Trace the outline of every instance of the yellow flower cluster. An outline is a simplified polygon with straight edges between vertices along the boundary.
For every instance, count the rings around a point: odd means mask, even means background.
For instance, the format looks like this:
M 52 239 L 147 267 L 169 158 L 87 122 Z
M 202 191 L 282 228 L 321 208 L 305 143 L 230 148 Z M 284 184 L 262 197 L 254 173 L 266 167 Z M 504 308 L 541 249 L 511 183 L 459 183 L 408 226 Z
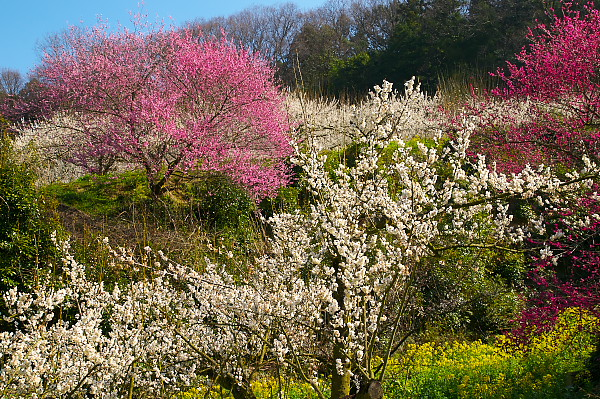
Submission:
M 260 378 L 252 382 L 252 389 L 256 397 L 260 399 L 274 398 L 297 399 L 307 399 L 318 398 L 310 384 L 283 376 L 279 379 L 272 377 L 265 376 L 264 378 Z M 176 399 L 232 399 L 233 397 L 228 391 L 221 389 L 217 384 L 211 388 L 208 386 L 203 386 L 195 388 L 179 395 Z M 322 380 L 319 384 L 325 385 L 327 383 Z M 324 385 L 323 389 L 327 390 Z
M 498 337 L 493 343 L 473 342 L 448 342 L 441 344 L 430 343 L 409 346 L 403 356 L 393 360 L 390 370 L 393 380 L 389 385 L 391 397 L 408 398 L 535 398 L 564 397 L 565 393 L 572 389 L 575 381 L 584 369 L 584 363 L 592 351 L 594 335 L 600 327 L 599 320 L 588 312 L 574 308 L 563 312 L 553 331 L 537 334 L 528 345 L 517 345 L 505 336 Z

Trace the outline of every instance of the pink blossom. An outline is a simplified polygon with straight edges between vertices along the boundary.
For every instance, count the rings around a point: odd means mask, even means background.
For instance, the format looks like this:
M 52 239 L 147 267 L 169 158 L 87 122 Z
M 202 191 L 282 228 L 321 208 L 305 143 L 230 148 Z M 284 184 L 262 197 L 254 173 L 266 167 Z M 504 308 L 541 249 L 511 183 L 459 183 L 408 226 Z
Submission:
M 223 172 L 247 188 L 258 198 L 269 195 L 289 181 L 290 172 L 284 161 L 293 152 L 289 135 L 290 126 L 283 105 L 283 98 L 273 80 L 274 72 L 267 61 L 236 47 L 228 40 L 194 36 L 191 31 L 160 28 L 142 32 L 123 29 L 113 33 L 103 24 L 88 30 L 72 29 L 68 36 L 68 43 L 54 46 L 46 52 L 36 74 L 41 79 L 41 105 L 49 115 L 66 114 L 71 122 L 69 126 L 70 161 L 96 172 L 106 172 L 115 161 L 138 165 L 146 171 L 153 193 L 161 194 L 172 175 L 197 169 Z

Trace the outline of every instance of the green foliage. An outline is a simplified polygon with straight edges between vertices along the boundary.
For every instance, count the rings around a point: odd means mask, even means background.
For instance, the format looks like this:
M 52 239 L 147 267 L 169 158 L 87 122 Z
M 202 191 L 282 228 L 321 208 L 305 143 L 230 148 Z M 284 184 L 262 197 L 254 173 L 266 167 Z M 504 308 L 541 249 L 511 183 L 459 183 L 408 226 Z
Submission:
M 292 212 L 301 208 L 301 196 L 306 194 L 302 188 L 296 185 L 297 186 L 291 186 L 279 189 L 277 197 L 264 199 L 260 204 L 259 209 L 263 216 L 269 217 L 277 213 L 288 212 Z
M 503 335 L 490 345 L 480 341 L 470 342 L 447 342 L 439 344 L 431 343 L 409 346 L 405 354 L 396 360 L 391 370 L 392 377 L 388 384 L 389 397 L 404 398 L 507 398 L 572 398 L 585 397 L 581 389 L 587 385 L 586 361 L 593 349 L 593 343 L 599 327 L 598 319 L 587 312 L 575 308 L 564 311 L 554 330 L 535 336 L 529 346 L 518 346 Z
M 354 95 L 366 92 L 384 79 L 397 83 L 404 82 L 416 75 L 427 92 L 436 92 L 440 87 L 446 92 L 451 89 L 455 96 L 461 96 L 464 89 L 449 88 L 447 77 L 454 80 L 454 75 L 470 71 L 467 76 L 482 76 L 475 71 L 491 71 L 503 65 L 506 60 L 512 60 L 521 47 L 526 44 L 525 37 L 528 27 L 535 23 L 536 19 L 543 21 L 545 8 L 551 3 L 534 0 L 467 1 L 463 0 L 408 0 L 388 3 L 389 15 L 393 15 L 393 20 L 389 20 L 385 37 L 378 46 L 364 49 L 361 41 L 352 41 L 359 46 L 346 55 L 342 54 L 331 61 L 329 69 L 325 71 L 329 85 L 322 91 L 337 95 L 349 93 Z M 381 21 L 386 20 L 382 14 Z
M 332 60 L 329 73 L 331 86 L 330 90 L 339 95 L 345 93 L 351 98 L 357 94 L 366 91 L 371 88 L 365 85 L 369 83 L 378 84 L 381 82 L 372 82 L 372 77 L 369 76 L 369 68 L 372 63 L 372 56 L 366 52 L 362 52 L 347 59 L 340 58 Z
M 8 137 L 9 133 L 10 126 L 10 122 L 3 116 L 0 113 L 0 138 L 4 139 Z
M 180 188 L 171 192 L 164 201 L 158 201 L 152 197 L 145 174 L 141 171 L 132 171 L 116 175 L 87 175 L 72 183 L 56 183 L 46 187 L 46 192 L 55 197 L 62 203 L 71 206 L 89 214 L 113 217 L 130 210 L 132 206 L 147 206 L 150 212 L 168 212 L 172 215 L 177 214 L 184 218 L 192 217 L 196 221 L 215 231 L 245 226 L 257 206 L 246 191 L 224 175 L 212 174 L 190 180 Z
M 202 178 L 198 179 L 188 183 L 185 189 L 185 195 L 190 202 L 190 206 L 194 209 L 199 219 L 203 221 L 208 228 L 218 231 L 229 229 L 234 229 L 247 226 L 254 210 L 256 210 L 255 203 L 246 191 L 226 176 L 218 174 L 212 174 Z
M 246 190 L 224 175 L 218 174 L 211 174 L 194 180 L 186 184 L 179 200 L 183 202 L 174 207 L 180 218 L 190 217 L 200 225 L 207 235 L 206 246 L 203 254 L 198 254 L 197 258 L 209 258 L 227 267 L 233 275 L 240 276 L 247 272 L 249 265 L 255 256 L 263 251 L 264 241 L 262 225 L 256 216 L 258 209 L 256 202 L 251 198 Z
M 349 167 L 355 167 L 357 158 L 359 156 L 361 149 L 361 145 L 358 143 L 352 143 L 347 146 L 343 148 L 330 151 L 327 155 L 327 158 L 325 163 L 325 167 L 328 172 L 333 173 L 341 164 L 345 165 Z
M 327 171 L 332 172 L 338 168 L 341 163 L 349 167 L 354 167 L 361 150 L 361 144 L 353 142 L 345 147 L 330 151 L 327 155 L 327 159 L 325 165 Z M 437 147 L 441 148 L 445 144 L 447 140 L 442 140 L 439 142 L 433 139 L 415 136 L 404 142 L 404 147 L 411 149 L 411 155 L 418 157 L 420 153 L 419 145 L 423 145 L 427 148 L 433 148 Z M 387 163 L 392 163 L 394 154 L 400 147 L 400 143 L 396 142 L 391 142 L 386 148 L 382 149 L 382 154 L 379 161 L 380 167 L 385 167 Z
M 596 386 L 600 388 L 600 334 L 598 334 L 596 338 L 596 345 L 594 350 L 591 354 L 588 360 L 587 364 L 587 368 L 590 374 L 591 382 Z
M 34 282 L 40 273 L 55 257 L 55 248 L 51 238 L 52 233 L 59 229 L 58 223 L 52 216 L 50 212 L 50 206 L 45 197 L 39 194 L 35 186 L 36 177 L 33 166 L 19 161 L 15 157 L 10 139 L 4 136 L 0 142 L 0 286 L 3 291 L 14 286 L 25 288 Z
M 444 139 L 437 141 L 431 138 L 425 138 L 417 136 L 411 138 L 405 142 L 405 147 L 411 148 L 413 155 L 417 155 L 420 153 L 419 146 L 421 144 L 428 148 L 436 148 L 441 149 L 448 141 L 448 139 Z M 394 147 L 389 148 L 394 150 Z
M 510 253 L 499 250 L 471 248 L 460 248 L 442 252 L 439 257 L 433 257 L 423 262 L 418 270 L 419 285 L 423 301 L 423 306 L 428 309 L 427 331 L 425 335 L 435 340 L 448 337 L 463 337 L 471 339 L 485 338 L 512 328 L 512 322 L 518 315 L 523 304 L 519 293 L 522 289 L 525 276 L 525 264 L 522 254 Z

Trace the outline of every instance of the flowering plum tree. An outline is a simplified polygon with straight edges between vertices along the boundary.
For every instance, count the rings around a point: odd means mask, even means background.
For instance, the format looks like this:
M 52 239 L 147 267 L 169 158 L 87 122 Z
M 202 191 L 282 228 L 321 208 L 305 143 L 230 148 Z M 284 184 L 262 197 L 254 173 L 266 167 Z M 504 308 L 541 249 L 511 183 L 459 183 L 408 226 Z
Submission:
M 289 175 L 283 160 L 291 154 L 288 118 L 282 106 L 283 99 L 273 81 L 273 71 L 265 60 L 236 47 L 225 39 L 215 39 L 193 36 L 191 31 L 148 27 L 138 22 L 139 31 L 129 31 L 125 29 L 112 33 L 105 24 L 88 30 L 72 27 L 66 37 L 47 48 L 41 65 L 34 71 L 40 82 L 39 105 L 46 110 L 47 116 L 61 116 L 55 120 L 66 133 L 62 135 L 70 148 L 69 160 L 94 172 L 106 172 L 116 160 L 142 167 L 146 171 L 152 191 L 156 194 L 162 193 L 168 180 L 193 168 L 223 172 L 248 188 L 257 197 L 268 195 L 288 181 Z
M 494 90 L 492 96 L 479 98 L 480 102 L 469 109 L 478 121 L 479 128 L 473 138 L 473 151 L 486 153 L 496 161 L 499 169 L 518 173 L 526 164 L 537 165 L 544 164 L 551 165 L 563 172 L 590 159 L 596 163 L 600 157 L 600 131 L 598 127 L 600 111 L 600 12 L 591 1 L 580 10 L 576 10 L 571 2 L 563 2 L 562 14 L 553 16 L 550 25 L 539 25 L 529 32 L 530 45 L 517 54 L 518 64 L 508 63 L 506 70 L 498 70 L 496 74 L 505 83 L 505 87 Z M 532 257 L 532 292 L 529 299 L 529 307 L 523 312 L 519 334 L 523 329 L 551 327 L 559 312 L 570 305 L 594 310 L 600 298 L 597 276 L 600 271 L 597 246 L 598 226 L 598 209 L 597 188 L 581 193 L 582 197 L 565 207 L 545 209 L 545 233 L 530 239 L 530 244 L 544 249 L 544 255 Z
M 504 87 L 493 90 L 492 95 L 478 98 L 479 103 L 471 105 L 471 113 L 480 116 L 478 133 L 473 136 L 474 151 L 490 155 L 497 161 L 500 168 L 516 172 L 526 164 L 580 165 L 583 154 L 596 161 L 600 158 L 600 133 L 597 127 L 600 110 L 599 70 L 600 64 L 600 13 L 591 2 L 578 12 L 571 3 L 564 1 L 561 15 L 552 15 L 550 25 L 541 24 L 530 30 L 528 37 L 530 44 L 516 55 L 517 63 L 507 63 L 506 69 L 500 69 L 494 74 L 504 82 Z
M 528 37 L 531 43 L 516 55 L 519 64 L 507 63 L 507 70 L 498 70 L 497 74 L 506 84 L 506 88 L 496 90 L 495 93 L 507 97 L 528 97 L 545 103 L 554 102 L 575 114 L 586 123 L 594 123 L 600 116 L 600 83 L 598 79 L 600 60 L 600 11 L 594 8 L 592 1 L 581 11 L 574 10 L 571 2 L 563 2 L 562 15 L 553 15 L 551 25 L 541 24 L 530 30 Z
M 549 210 L 546 214 L 546 234 L 530 239 L 530 244 L 543 250 L 531 260 L 535 268 L 530 271 L 532 290 L 527 299 L 527 305 L 522 314 L 519 324 L 513 333 L 519 336 L 526 336 L 531 330 L 542 331 L 552 328 L 560 313 L 570 307 L 578 307 L 595 313 L 600 312 L 600 245 L 597 240 L 600 235 L 600 204 L 597 196 L 593 194 L 582 198 L 568 207 Z
M 270 221 L 273 231 L 269 253 L 258 259 L 245 275 L 231 276 L 218 266 L 209 263 L 203 273 L 173 263 L 161 253 L 148 252 L 140 262 L 124 249 L 111 250 L 114 262 L 133 274 L 129 283 L 110 287 L 87 278 L 85 268 L 66 253 L 63 265 L 67 278 L 61 287 L 43 283 L 31 293 L 7 292 L 4 298 L 16 331 L 0 333 L 0 392 L 5 396 L 70 397 L 89 394 L 104 398 L 138 396 L 166 397 L 204 381 L 229 388 L 236 399 L 255 398 L 249 383 L 256 371 L 272 368 L 293 374 L 311 384 L 318 398 L 339 399 L 349 394 L 354 381 L 362 398 L 380 398 L 388 360 L 409 333 L 415 272 L 421 259 L 459 247 L 498 248 L 523 241 L 529 233 L 543 231 L 543 220 L 534 216 L 521 225 L 513 223 L 509 201 L 514 198 L 549 207 L 558 205 L 588 185 L 588 176 L 597 166 L 589 162 L 582 174 L 573 173 L 568 181 L 560 181 L 548 168 L 526 169 L 512 177 L 490 169 L 482 156 L 473 163 L 467 153 L 470 129 L 464 130 L 450 143 L 412 148 L 403 144 L 401 134 L 414 119 L 419 120 L 421 94 L 411 84 L 400 98 L 404 107 L 390 106 L 396 96 L 387 81 L 372 97 L 362 113 L 358 110 L 345 132 L 355 140 L 356 158 L 332 168 L 318 148 L 297 149 L 294 162 L 302 168 L 312 204 L 308 210 L 275 215 Z M 329 395 L 318 378 L 331 375 Z
M 362 109 L 370 112 L 355 115 L 350 134 L 354 142 L 357 157 L 331 171 L 318 149 L 312 148 L 307 152 L 297 151 L 295 162 L 304 168 L 307 186 L 315 201 L 307 215 L 297 214 L 278 215 L 272 220 L 275 234 L 272 256 L 261 261 L 268 262 L 267 272 L 284 264 L 296 270 L 292 275 L 296 282 L 282 284 L 281 291 L 290 286 L 307 287 L 312 298 L 319 297 L 321 312 L 300 318 L 307 325 L 320 332 L 317 359 L 327 359 L 332 364 L 331 398 L 339 398 L 349 394 L 353 379 L 362 387 L 384 378 L 388 359 L 411 332 L 409 313 L 414 304 L 410 300 L 415 291 L 414 282 L 421 259 L 457 248 L 504 248 L 522 241 L 530 231 L 540 232 L 543 220 L 534 215 L 523 224 L 514 223 L 509 203 L 516 198 L 542 207 L 566 201 L 594 169 L 594 164 L 587 163 L 585 176 L 572 175 L 572 182 L 560 182 L 547 168 L 527 169 L 511 177 L 489 169 L 483 156 L 471 163 L 468 153 L 470 130 L 469 122 L 452 143 L 427 147 L 421 142 L 416 149 L 404 145 L 402 138 L 406 128 L 423 119 L 426 109 L 411 106 L 422 103 L 422 94 L 408 81 L 401 107 L 391 107 L 396 96 L 386 81 L 382 87 L 377 87 L 369 104 Z M 314 358 L 297 354 L 311 352 L 292 339 L 296 335 L 283 326 L 276 349 L 280 358 L 288 357 L 287 364 L 303 376 L 302 370 L 315 369 Z

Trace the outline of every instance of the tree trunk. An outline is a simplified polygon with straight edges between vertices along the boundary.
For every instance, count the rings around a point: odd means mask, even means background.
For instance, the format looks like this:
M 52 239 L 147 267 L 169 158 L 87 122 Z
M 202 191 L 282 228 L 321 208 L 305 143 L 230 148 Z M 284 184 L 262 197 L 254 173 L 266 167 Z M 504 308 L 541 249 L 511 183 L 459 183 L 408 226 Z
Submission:
M 244 380 L 240 383 L 231 375 L 228 374 L 223 376 L 219 376 L 216 381 L 220 385 L 224 388 L 229 390 L 234 399 L 257 399 L 253 392 L 248 381 Z
M 230 374 L 220 374 L 216 372 L 212 369 L 208 369 L 201 374 L 206 375 L 215 381 L 215 383 L 228 390 L 229 390 L 234 399 L 257 399 L 253 392 L 249 382 L 245 378 L 240 382 L 233 376 Z
M 381 382 L 374 380 L 370 380 L 365 383 L 360 385 L 360 389 L 356 396 L 356 399 L 383 399 L 383 388 Z
M 342 375 L 339 374 L 334 364 L 331 383 L 331 399 L 340 399 L 349 395 L 350 391 L 351 381 L 350 371 L 344 363 L 345 356 L 343 350 L 343 345 L 337 342 L 334 345 L 333 353 L 334 359 L 342 359 L 344 371 Z
M 149 178 L 149 187 L 151 192 L 153 196 L 157 197 L 157 198 L 162 196 L 163 193 L 164 195 L 164 189 L 165 181 L 163 177 L 162 179 L 155 183 L 153 183 Z
M 350 392 L 351 378 L 349 366 L 347 365 L 344 344 L 339 340 L 346 340 L 348 337 L 347 327 L 340 330 L 340 338 L 334 342 L 333 353 L 333 362 L 337 359 L 341 359 L 343 367 L 343 372 L 340 376 L 334 362 L 331 383 L 331 399 L 340 399 L 348 396 Z M 344 301 L 345 291 L 345 287 L 341 278 L 342 270 L 340 270 L 341 259 L 337 255 L 333 260 L 332 265 L 335 271 L 337 283 L 337 289 L 334 294 L 334 298 L 338 303 L 339 309 L 344 312 L 345 309 Z

